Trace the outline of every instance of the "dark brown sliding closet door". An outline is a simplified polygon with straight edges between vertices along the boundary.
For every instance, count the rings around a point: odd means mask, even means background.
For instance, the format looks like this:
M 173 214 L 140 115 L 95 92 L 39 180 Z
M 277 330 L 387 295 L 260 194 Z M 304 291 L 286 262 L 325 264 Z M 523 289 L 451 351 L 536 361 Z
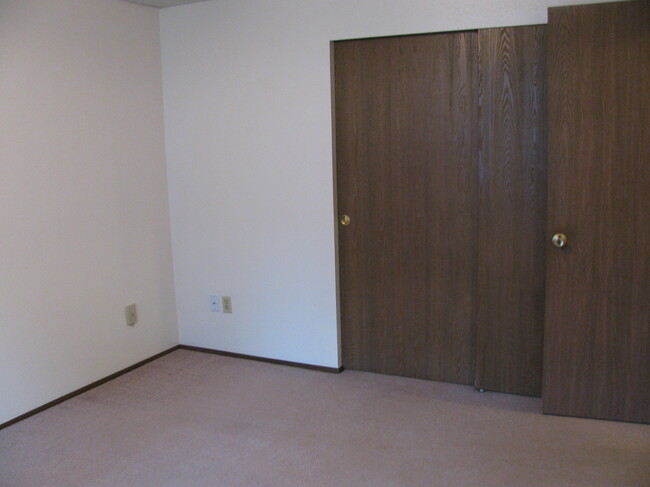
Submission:
M 546 124 L 546 26 L 525 26 L 479 30 L 478 34 L 479 56 L 479 106 L 480 142 L 477 148 L 480 154 L 480 200 L 479 241 L 476 387 L 481 389 L 539 396 L 541 392 L 544 313 L 546 207 Z
M 339 257 L 343 364 L 347 368 L 468 384 L 474 383 L 474 332 L 475 318 L 478 198 L 477 137 L 477 55 L 476 32 L 453 33 L 339 42 L 333 44 L 338 212 L 351 218 L 348 226 L 339 225 Z
M 543 408 L 546 413 L 646 422 L 650 419 L 650 1 L 633 1 L 617 3 L 549 9 L 549 162 L 546 313 L 544 367 Z M 563 248 L 552 247 L 551 238 L 556 233 L 566 234 L 567 242 Z

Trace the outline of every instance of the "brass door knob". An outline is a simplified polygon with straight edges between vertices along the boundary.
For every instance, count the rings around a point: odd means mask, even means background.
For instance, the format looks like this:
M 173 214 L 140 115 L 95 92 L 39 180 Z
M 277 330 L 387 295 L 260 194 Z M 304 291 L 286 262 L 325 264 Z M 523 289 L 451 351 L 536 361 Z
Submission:
M 341 225 L 344 226 L 349 226 L 351 222 L 350 218 L 349 216 L 344 214 L 344 215 L 341 216 L 340 221 Z
M 560 233 L 556 234 L 552 237 L 552 242 L 555 247 L 560 248 L 561 248 L 565 246 L 567 242 L 567 238 L 565 234 Z

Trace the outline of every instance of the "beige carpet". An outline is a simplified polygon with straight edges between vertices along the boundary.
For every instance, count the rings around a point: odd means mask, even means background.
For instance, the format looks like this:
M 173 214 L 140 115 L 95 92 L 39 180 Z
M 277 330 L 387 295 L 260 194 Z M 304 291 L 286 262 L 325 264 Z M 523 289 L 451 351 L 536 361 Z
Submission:
M 650 487 L 650 426 L 540 415 L 540 400 L 495 393 L 480 394 L 469 387 L 349 371 L 337 375 L 179 350 L 102 386 L 8 428 L 0 432 L 0 487 L 80 487 L 307 486 L 556 487 Z

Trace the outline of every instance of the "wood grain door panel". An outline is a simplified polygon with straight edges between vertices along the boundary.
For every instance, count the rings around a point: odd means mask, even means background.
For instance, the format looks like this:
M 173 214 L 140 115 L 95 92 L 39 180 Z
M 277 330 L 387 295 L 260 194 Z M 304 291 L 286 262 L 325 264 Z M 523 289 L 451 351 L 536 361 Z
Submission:
M 627 2 L 549 9 L 549 156 L 546 307 L 543 398 L 543 410 L 548 413 L 645 422 L 650 420 L 650 63 L 650 1 Z M 569 245 L 562 249 L 551 247 L 550 238 L 556 232 L 566 233 Z
M 478 286 L 476 387 L 480 389 L 537 396 L 541 394 L 545 277 L 547 127 L 546 106 L 546 26 L 522 26 L 479 30 L 479 110 L 480 142 L 479 146 L 480 194 Z
M 468 384 L 473 383 L 476 285 L 478 195 L 477 144 L 476 61 L 476 32 L 453 33 L 337 42 L 333 44 L 338 212 L 351 216 L 351 225 L 339 228 L 339 271 L 343 361 L 345 368 Z

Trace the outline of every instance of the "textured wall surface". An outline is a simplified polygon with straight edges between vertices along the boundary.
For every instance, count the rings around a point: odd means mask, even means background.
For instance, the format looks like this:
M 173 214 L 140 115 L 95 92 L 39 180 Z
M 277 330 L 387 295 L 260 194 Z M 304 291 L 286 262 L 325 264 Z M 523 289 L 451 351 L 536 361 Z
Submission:
M 3 0 L 0 4 L 0 196 L 0 423 L 177 344 L 166 178 L 158 10 L 111 0 Z M 125 325 L 124 306 L 136 302 L 140 320 L 134 328 Z

